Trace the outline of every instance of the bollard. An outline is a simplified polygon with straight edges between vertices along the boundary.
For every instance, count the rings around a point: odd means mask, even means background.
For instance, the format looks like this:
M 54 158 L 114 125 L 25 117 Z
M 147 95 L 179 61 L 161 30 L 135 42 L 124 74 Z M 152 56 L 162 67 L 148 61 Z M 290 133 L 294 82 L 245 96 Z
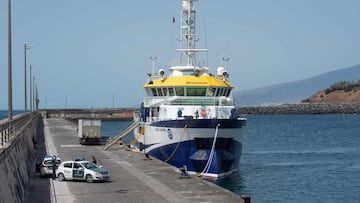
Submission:
M 146 154 L 145 152 L 145 158 L 142 160 L 152 160 L 152 159 L 147 152 Z
M 187 172 L 187 166 L 185 165 L 181 168 L 179 168 L 179 169 L 181 173 L 179 174 L 182 175 L 178 178 L 191 178 L 191 177 Z
M 251 203 L 251 200 L 250 196 L 246 195 L 241 195 L 241 197 L 244 201 L 244 203 Z

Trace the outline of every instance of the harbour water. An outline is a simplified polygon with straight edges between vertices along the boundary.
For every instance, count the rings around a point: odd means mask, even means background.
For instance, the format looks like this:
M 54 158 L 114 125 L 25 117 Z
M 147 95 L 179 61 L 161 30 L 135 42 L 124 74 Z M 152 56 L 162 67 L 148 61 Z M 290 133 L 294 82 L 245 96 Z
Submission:
M 247 115 L 248 121 L 245 134 L 243 147 L 243 154 L 241 158 L 240 170 L 232 175 L 213 182 L 236 193 L 250 195 L 257 203 L 268 202 L 359 202 L 360 198 L 360 115 Z M 102 127 L 103 134 L 110 137 L 114 136 L 130 125 L 132 121 L 103 121 Z M 0 111 L 0 120 L 7 116 L 6 112 Z M 131 136 L 127 140 L 132 140 Z
M 220 185 L 240 194 L 248 194 L 257 202 L 359 202 L 360 198 L 360 115 L 258 115 L 247 116 L 248 120 L 247 131 L 245 135 L 243 154 L 239 172 L 231 176 L 215 182 Z
M 0 120 L 5 119 L 8 117 L 8 112 L 3 110 L 0 110 Z M 13 113 L 13 117 L 20 114 L 24 113 L 24 111 L 22 110 L 14 110 Z

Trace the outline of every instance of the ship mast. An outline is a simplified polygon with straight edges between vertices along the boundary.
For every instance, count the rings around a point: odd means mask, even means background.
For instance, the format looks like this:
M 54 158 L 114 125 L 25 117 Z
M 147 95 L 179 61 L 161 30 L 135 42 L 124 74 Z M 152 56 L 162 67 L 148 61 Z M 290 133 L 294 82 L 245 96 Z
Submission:
M 196 0 L 182 0 L 181 21 L 180 30 L 181 48 L 176 50 L 176 51 L 180 52 L 180 63 L 187 66 L 196 66 L 196 52 L 206 52 L 209 50 L 205 49 L 196 49 L 195 43 L 198 39 L 197 40 L 197 35 L 195 31 L 196 15 L 196 11 L 193 6 L 194 1 L 198 1 Z

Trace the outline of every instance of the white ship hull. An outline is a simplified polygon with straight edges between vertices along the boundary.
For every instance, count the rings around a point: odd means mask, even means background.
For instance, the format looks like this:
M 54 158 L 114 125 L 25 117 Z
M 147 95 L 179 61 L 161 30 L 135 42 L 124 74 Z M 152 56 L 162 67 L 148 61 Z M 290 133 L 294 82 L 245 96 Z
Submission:
M 138 136 L 138 140 L 145 151 L 149 155 L 179 168 L 186 166 L 188 173 L 217 178 L 230 173 L 238 169 L 240 157 L 241 157 L 243 131 L 246 121 L 239 119 L 234 120 L 226 119 L 204 119 L 200 120 L 192 119 L 190 120 L 183 120 L 161 121 L 150 124 L 145 124 L 135 131 Z

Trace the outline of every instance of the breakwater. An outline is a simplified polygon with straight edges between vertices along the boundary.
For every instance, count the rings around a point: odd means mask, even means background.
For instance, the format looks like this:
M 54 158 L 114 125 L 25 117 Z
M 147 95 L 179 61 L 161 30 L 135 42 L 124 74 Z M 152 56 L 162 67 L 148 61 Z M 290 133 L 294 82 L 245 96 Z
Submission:
M 103 109 L 44 109 L 40 110 L 40 114 L 41 114 L 43 118 L 59 118 L 69 120 L 88 119 L 111 120 L 132 120 L 134 115 L 133 115 L 136 110 L 135 108 L 105 108 Z
M 321 104 L 306 103 L 302 104 L 286 104 L 275 106 L 257 106 L 241 107 L 237 107 L 238 112 L 241 114 L 360 114 L 360 103 L 346 104 Z

